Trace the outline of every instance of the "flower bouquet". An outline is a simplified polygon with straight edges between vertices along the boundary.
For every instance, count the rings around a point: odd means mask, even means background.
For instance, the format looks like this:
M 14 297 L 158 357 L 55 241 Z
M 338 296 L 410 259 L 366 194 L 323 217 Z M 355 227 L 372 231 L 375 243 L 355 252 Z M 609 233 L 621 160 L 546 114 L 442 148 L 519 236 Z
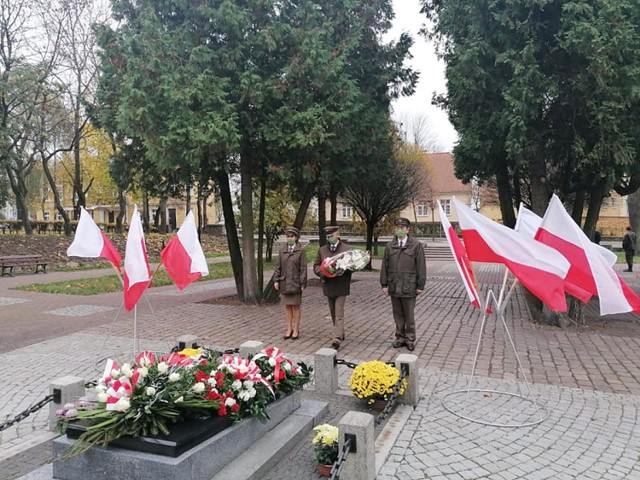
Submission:
M 354 370 L 349 381 L 349 386 L 353 393 L 356 397 L 365 400 L 368 404 L 372 404 L 377 400 L 387 401 L 393 392 L 393 388 L 397 383 L 400 377 L 400 373 L 397 369 L 390 365 L 380 361 L 369 361 L 358 365 Z M 403 379 L 399 391 L 401 395 L 407 387 L 407 380 Z
M 62 459 L 66 459 L 82 453 L 94 445 L 105 445 L 124 436 L 147 436 L 168 435 L 170 425 L 187 419 L 226 415 L 237 421 L 250 414 L 262 421 L 269 419 L 266 408 L 271 401 L 300 388 L 309 381 L 310 371 L 304 364 L 292 364 L 275 346 L 262 351 L 253 358 L 246 359 L 201 348 L 184 350 L 159 357 L 148 351 L 141 352 L 132 363 L 119 364 L 113 360 L 108 360 L 103 374 L 95 388 L 95 400 L 84 399 L 73 408 L 67 404 L 59 413 L 58 428 L 65 433 L 70 422 L 81 422 L 88 427 Z M 278 352 L 274 365 L 261 359 L 272 359 L 274 350 Z
M 331 466 L 337 461 L 338 457 L 339 435 L 338 427 L 328 424 L 324 424 L 314 427 L 313 431 L 317 432 L 312 441 L 315 447 L 315 453 L 318 464 L 319 473 L 324 476 L 328 476 L 331 470 Z
M 362 270 L 364 268 L 370 263 L 370 254 L 368 251 L 356 250 L 349 250 L 333 256 L 325 258 L 320 265 L 320 270 L 325 277 L 332 278 L 344 274 L 347 270 L 352 271 Z

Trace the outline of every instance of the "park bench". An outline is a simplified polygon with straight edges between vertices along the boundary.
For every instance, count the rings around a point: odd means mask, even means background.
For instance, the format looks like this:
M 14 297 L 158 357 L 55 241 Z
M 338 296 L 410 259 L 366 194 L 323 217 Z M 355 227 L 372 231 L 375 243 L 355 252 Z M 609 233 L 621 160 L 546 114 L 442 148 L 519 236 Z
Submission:
M 31 254 L 29 255 L 10 255 L 0 256 L 1 276 L 13 276 L 13 270 L 15 267 L 19 267 L 23 269 L 26 267 L 35 267 L 34 273 L 40 273 L 38 272 L 46 273 L 46 268 L 47 264 L 42 255 L 36 254 Z

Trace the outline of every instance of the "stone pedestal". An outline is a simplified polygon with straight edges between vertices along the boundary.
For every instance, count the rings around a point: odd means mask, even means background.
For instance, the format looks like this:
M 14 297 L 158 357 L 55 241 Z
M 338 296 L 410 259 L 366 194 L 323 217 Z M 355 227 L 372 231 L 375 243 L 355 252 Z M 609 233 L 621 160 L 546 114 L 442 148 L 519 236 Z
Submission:
M 268 408 L 269 419 L 265 424 L 252 417 L 235 424 L 175 458 L 111 447 L 94 447 L 82 455 L 63 461 L 53 463 L 53 477 L 62 480 L 112 480 L 116 478 L 134 478 L 138 480 L 209 480 L 219 471 L 250 447 L 255 442 L 285 419 L 291 415 L 300 404 L 300 391 L 271 404 Z M 62 455 L 74 442 L 66 437 L 60 437 L 53 442 L 53 450 L 54 458 Z

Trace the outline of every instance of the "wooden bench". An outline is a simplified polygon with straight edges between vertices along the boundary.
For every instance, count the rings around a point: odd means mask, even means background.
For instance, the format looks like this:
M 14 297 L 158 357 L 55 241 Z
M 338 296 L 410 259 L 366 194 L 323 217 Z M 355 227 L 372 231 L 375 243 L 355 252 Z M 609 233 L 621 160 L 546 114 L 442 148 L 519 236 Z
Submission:
M 47 273 L 46 270 L 47 263 L 44 259 L 42 255 L 36 254 L 30 255 L 12 255 L 0 256 L 1 276 L 13 276 L 13 269 L 16 267 L 20 267 L 24 269 L 26 267 L 35 267 L 34 273 Z

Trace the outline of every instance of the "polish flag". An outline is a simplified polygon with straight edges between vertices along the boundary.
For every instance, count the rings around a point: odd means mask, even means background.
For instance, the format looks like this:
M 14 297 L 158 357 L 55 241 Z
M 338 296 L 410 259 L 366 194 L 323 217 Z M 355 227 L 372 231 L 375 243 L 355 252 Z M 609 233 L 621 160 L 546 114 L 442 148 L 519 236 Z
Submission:
M 104 258 L 110 261 L 117 270 L 120 271 L 121 256 L 105 234 L 95 223 L 90 214 L 81 206 L 81 211 L 80 218 L 77 225 L 73 242 L 68 248 L 67 253 L 68 256 L 95 258 Z
M 530 210 L 524 207 L 521 202 L 518 218 L 515 229 L 532 238 L 535 238 L 538 230 L 542 223 L 542 218 Z M 589 301 L 593 295 L 591 292 L 572 282 L 568 276 L 565 280 L 565 292 L 585 303 Z M 611 267 L 617 262 L 617 256 L 610 250 L 594 243 L 594 247 Z
M 455 263 L 462 279 L 470 301 L 472 305 L 479 308 L 480 304 L 479 295 L 475 285 L 474 273 L 466 251 L 455 231 L 451 225 L 439 201 L 438 204 L 440 218 L 449 246 L 454 257 Z
M 601 315 L 630 312 L 640 312 L 640 299 L 615 272 L 608 260 L 601 255 L 598 248 L 584 233 L 567 212 L 559 198 L 553 195 L 539 229 L 536 235 L 536 239 L 558 250 L 569 260 L 571 267 L 567 276 L 567 281 L 592 294 L 599 297 Z
M 124 301 L 126 310 L 129 311 L 137 304 L 144 291 L 151 284 L 151 275 L 148 261 L 143 229 L 140 217 L 136 205 L 134 209 L 127 238 L 124 265 Z
M 168 273 L 171 277 L 178 288 L 182 290 L 192 282 L 203 276 L 207 276 L 209 272 L 205 256 L 198 238 L 193 212 L 190 211 L 184 221 L 177 233 L 166 246 L 161 253 L 162 261 Z
M 468 256 L 471 261 L 498 263 L 504 264 L 524 286 L 552 310 L 565 312 L 567 308 L 563 285 L 570 266 L 568 261 L 556 250 L 527 237 L 503 225 L 497 223 L 474 211 L 454 198 L 453 201 L 456 206 L 461 230 Z
M 534 238 L 542 222 L 542 218 L 527 208 L 526 209 L 521 202 L 517 222 L 514 229 L 532 238 Z M 617 261 L 617 257 L 615 253 L 609 249 L 595 243 L 594 245 L 599 253 L 612 268 Z

